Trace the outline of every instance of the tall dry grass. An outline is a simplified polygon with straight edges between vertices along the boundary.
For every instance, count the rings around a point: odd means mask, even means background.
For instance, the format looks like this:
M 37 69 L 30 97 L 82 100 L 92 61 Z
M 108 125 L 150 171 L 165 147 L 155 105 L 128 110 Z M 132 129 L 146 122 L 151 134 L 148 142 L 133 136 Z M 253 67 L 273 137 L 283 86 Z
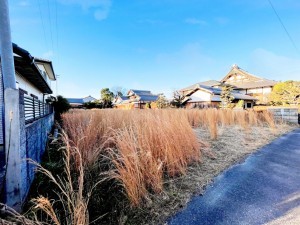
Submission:
M 70 141 L 80 152 L 84 159 L 84 165 L 91 166 L 96 162 L 100 154 L 108 154 L 113 162 L 116 170 L 112 173 L 112 177 L 120 181 L 124 188 L 128 197 L 133 205 L 138 205 L 141 200 L 147 197 L 149 191 L 158 193 L 162 191 L 163 187 L 163 176 L 164 172 L 169 176 L 184 174 L 188 164 L 201 159 L 201 143 L 197 138 L 185 115 L 181 111 L 167 110 L 128 111 L 116 110 L 94 110 L 81 112 L 77 111 L 63 115 L 64 127 L 71 140 Z
M 82 157 L 80 152 L 75 146 L 71 146 L 69 137 L 63 131 L 62 138 L 65 145 L 62 149 L 64 157 L 64 173 L 57 176 L 53 175 L 50 171 L 33 162 L 37 167 L 37 171 L 43 174 L 50 179 L 50 180 L 58 190 L 57 195 L 59 199 L 59 205 L 61 205 L 64 213 L 56 211 L 55 202 L 51 201 L 47 197 L 40 196 L 32 200 L 33 206 L 32 211 L 36 213 L 41 212 L 47 215 L 47 222 L 57 225 L 65 224 L 74 225 L 88 225 L 89 223 L 88 204 L 93 188 L 87 191 L 85 190 L 84 179 L 85 172 Z M 74 165 L 76 166 L 76 170 L 74 170 Z M 95 181 L 95 185 L 99 184 Z
M 216 139 L 218 135 L 218 127 L 220 126 L 224 127 L 233 125 L 237 125 L 246 130 L 254 126 L 266 126 L 270 127 L 274 132 L 276 128 L 276 121 L 271 113 L 266 111 L 262 112 L 256 112 L 253 110 L 242 110 L 220 109 L 201 109 L 203 110 L 195 109 L 190 110 L 185 110 L 185 113 L 191 126 L 196 128 L 199 127 L 203 127 L 208 129 L 210 133 L 212 139 Z
M 54 184 L 53 187 L 56 188 L 57 200 L 55 201 L 43 196 L 39 196 L 31 200 L 32 206 L 29 212 L 28 218 L 16 212 L 12 209 L 4 205 L 0 205 L 0 214 L 5 215 L 7 218 L 4 224 L 15 224 L 36 225 L 49 224 L 60 225 L 64 224 L 69 225 L 86 225 L 90 224 L 88 208 L 89 201 L 93 191 L 96 186 L 104 180 L 95 179 L 93 186 L 88 186 L 89 190 L 86 190 L 85 179 L 85 169 L 80 151 L 75 146 L 71 146 L 70 139 L 64 131 L 61 136 L 65 146 L 60 149 L 63 153 L 64 169 L 62 174 L 55 175 L 34 161 L 30 160 L 31 163 L 35 165 L 38 172 L 44 175 Z
M 163 175 L 173 176 L 184 174 L 188 165 L 193 162 L 201 160 L 201 146 L 205 143 L 199 142 L 192 128 L 203 127 L 209 130 L 212 139 L 218 138 L 218 127 L 225 126 L 237 125 L 246 130 L 253 126 L 268 126 L 275 130 L 276 125 L 272 116 L 267 112 L 260 114 L 256 112 L 243 110 L 239 111 L 230 110 L 204 109 L 201 110 L 197 109 L 190 110 L 178 109 L 156 110 L 109 110 L 93 110 L 87 111 L 81 110 L 73 111 L 63 115 L 63 127 L 69 138 L 70 145 L 76 148 L 80 153 L 84 167 L 88 168 L 94 165 L 102 154 L 109 157 L 115 168 L 110 176 L 119 181 L 122 185 L 129 199 L 133 205 L 138 205 L 142 199 L 145 199 L 150 192 L 160 193 L 163 188 Z

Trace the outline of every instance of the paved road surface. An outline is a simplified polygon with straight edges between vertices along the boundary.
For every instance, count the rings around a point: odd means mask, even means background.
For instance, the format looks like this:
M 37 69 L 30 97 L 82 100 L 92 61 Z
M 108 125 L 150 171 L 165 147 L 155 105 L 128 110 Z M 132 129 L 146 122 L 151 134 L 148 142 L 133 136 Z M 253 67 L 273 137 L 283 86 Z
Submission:
M 201 225 L 221 224 L 231 225 L 240 224 L 244 225 L 249 224 L 288 224 L 296 224 L 300 225 L 300 128 L 292 132 L 277 139 L 249 157 L 244 163 L 234 166 L 217 177 L 214 182 L 206 191 L 203 196 L 194 197 L 185 209 L 169 219 L 168 224 L 173 225 Z

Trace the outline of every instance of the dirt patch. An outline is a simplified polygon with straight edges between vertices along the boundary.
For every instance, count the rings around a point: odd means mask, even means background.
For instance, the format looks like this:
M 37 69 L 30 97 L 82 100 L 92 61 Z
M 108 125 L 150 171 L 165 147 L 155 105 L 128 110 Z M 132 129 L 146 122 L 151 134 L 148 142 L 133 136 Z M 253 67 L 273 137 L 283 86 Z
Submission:
M 213 180 L 216 176 L 226 169 L 235 164 L 241 162 L 250 154 L 256 151 L 261 147 L 269 143 L 277 137 L 294 129 L 293 127 L 284 124 L 279 126 L 275 131 L 267 127 L 253 127 L 245 130 L 237 126 L 221 127 L 218 130 L 218 138 L 211 141 L 209 132 L 205 129 L 194 129 L 200 141 L 206 141 L 208 145 L 204 151 L 203 155 L 203 159 L 201 163 L 194 164 L 189 167 L 186 175 L 174 178 L 167 178 L 164 184 L 164 190 L 161 194 L 149 196 L 145 203 L 142 207 L 138 208 L 125 209 L 118 220 L 119 224 L 163 224 L 167 219 L 178 211 L 185 207 L 192 197 L 204 193 L 205 189 Z

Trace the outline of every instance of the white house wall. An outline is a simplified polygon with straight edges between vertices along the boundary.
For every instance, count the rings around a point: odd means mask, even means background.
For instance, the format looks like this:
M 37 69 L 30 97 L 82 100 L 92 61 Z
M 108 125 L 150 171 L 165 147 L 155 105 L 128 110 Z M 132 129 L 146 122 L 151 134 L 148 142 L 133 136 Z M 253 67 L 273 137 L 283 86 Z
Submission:
M 28 95 L 32 94 L 38 97 L 38 99 L 42 101 L 43 99 L 43 93 L 39 90 L 33 85 L 23 77 L 20 74 L 16 73 L 16 81 L 18 82 L 17 86 L 22 89 L 28 92 Z
M 211 94 L 207 92 L 205 92 L 201 90 L 198 90 L 190 96 L 190 98 L 189 102 L 196 102 L 211 101 Z
M 264 88 L 263 89 L 263 94 L 268 94 L 272 92 L 272 88 L 270 87 L 266 87 Z
M 267 94 L 271 93 L 272 89 L 271 87 L 265 87 L 261 88 L 257 88 L 249 89 L 246 90 L 248 91 L 244 90 L 239 91 L 240 93 L 245 94 L 252 94 L 250 93 L 257 94 Z

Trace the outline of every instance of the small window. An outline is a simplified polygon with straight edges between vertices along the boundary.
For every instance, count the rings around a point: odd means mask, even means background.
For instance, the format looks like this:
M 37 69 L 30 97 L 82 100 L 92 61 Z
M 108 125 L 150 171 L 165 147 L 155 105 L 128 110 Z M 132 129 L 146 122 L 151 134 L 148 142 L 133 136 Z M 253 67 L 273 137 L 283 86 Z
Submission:
M 246 103 L 246 108 L 252 108 L 252 103 Z

